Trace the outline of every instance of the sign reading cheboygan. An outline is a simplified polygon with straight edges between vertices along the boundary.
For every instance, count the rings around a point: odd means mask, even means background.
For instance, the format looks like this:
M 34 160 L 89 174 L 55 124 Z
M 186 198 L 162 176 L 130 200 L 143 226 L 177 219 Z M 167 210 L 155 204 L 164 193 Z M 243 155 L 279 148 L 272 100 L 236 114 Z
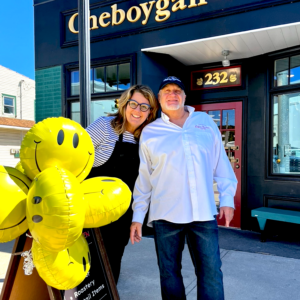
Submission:
M 241 66 L 232 66 L 232 67 L 212 69 L 207 70 L 193 71 L 191 74 L 191 90 L 197 90 L 217 88 L 233 87 L 237 86 L 241 86 L 242 82 L 241 77 Z
M 152 1 L 141 3 L 135 6 L 132 6 L 125 10 L 117 5 L 118 4 L 111 5 L 109 11 L 102 12 L 98 15 L 92 14 L 90 16 L 90 30 L 96 30 L 100 28 L 105 28 L 111 26 L 111 27 L 115 26 L 120 25 L 126 20 L 130 23 L 135 23 L 140 21 L 142 25 L 148 25 L 149 18 L 154 11 L 155 13 L 154 21 L 158 22 L 163 22 L 169 19 L 171 15 L 171 12 L 175 13 L 180 10 L 182 11 L 187 9 L 191 9 L 208 4 L 206 0 L 159 0 L 157 1 Z M 78 18 L 78 13 L 74 13 L 68 21 L 68 28 L 70 32 L 74 34 L 78 34 L 77 26 Z

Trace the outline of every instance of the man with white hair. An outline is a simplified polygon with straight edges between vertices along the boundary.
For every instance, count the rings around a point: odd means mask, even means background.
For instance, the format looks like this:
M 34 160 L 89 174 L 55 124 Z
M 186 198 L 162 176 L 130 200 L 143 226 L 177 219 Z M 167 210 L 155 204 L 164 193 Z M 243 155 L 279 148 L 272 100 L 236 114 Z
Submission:
M 132 244 L 141 240 L 142 234 L 141 230 L 143 221 L 149 208 L 148 226 L 153 226 L 156 250 L 160 274 L 162 300 L 182 300 L 186 298 L 181 272 L 182 251 L 186 240 L 195 269 L 197 280 L 197 299 L 224 300 L 223 279 L 218 240 L 218 226 L 216 220 L 217 211 L 214 199 L 213 183 L 215 179 L 220 195 L 220 218 L 225 217 L 227 227 L 234 216 L 234 196 L 236 191 L 237 181 L 223 146 L 220 131 L 210 116 L 203 112 L 194 112 L 194 108 L 184 105 L 186 97 L 184 84 L 177 78 L 172 76 L 163 80 L 159 88 L 158 98 L 162 111 L 162 116 L 145 127 L 140 138 L 140 161 L 139 176 L 135 184 L 133 210 L 134 211 L 130 237 Z

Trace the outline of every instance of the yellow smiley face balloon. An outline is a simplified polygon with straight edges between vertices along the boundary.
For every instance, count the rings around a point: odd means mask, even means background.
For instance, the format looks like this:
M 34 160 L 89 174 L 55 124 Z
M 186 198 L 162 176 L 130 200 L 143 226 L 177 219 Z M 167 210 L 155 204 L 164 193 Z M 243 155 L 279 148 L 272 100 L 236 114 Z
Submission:
M 56 167 L 52 167 L 45 170 L 36 176 L 29 190 L 26 203 L 26 215 L 29 228 L 34 239 L 44 248 L 49 251 L 53 251 L 58 252 L 72 245 L 81 235 L 85 217 L 86 205 L 80 184 L 73 174 L 64 169 L 60 169 Z
M 84 228 L 93 228 L 97 227 L 104 226 L 119 219 L 128 209 L 130 205 L 131 201 L 131 192 L 127 185 L 124 182 L 117 178 L 107 177 L 95 177 L 90 179 L 85 180 L 81 185 L 86 203 L 87 204 L 86 209 Z
M 59 252 L 53 252 L 45 250 L 37 243 L 33 240 L 32 252 L 34 264 L 40 276 L 48 285 L 60 290 L 66 290 L 74 288 L 82 282 L 85 278 L 90 269 L 90 254 L 88 244 L 82 234 L 78 240 L 70 247 Z
M 12 240 L 16 238 L 25 232 L 28 228 L 28 224 L 26 218 L 26 194 L 28 193 L 29 187 L 31 183 L 29 179 L 23 174 L 17 170 L 13 168 L 0 166 L 0 226 L 0 242 L 7 242 Z
M 20 160 L 15 167 L 15 169 L 16 169 L 22 173 L 25 174 L 25 172 L 22 166 L 22 165 Z
M 56 167 L 65 169 L 69 171 L 81 182 L 87 177 L 93 165 L 94 159 L 94 148 L 90 137 L 80 124 L 67 118 L 60 117 L 58 118 L 48 118 L 38 123 L 30 129 L 23 139 L 21 147 L 20 156 L 21 162 L 27 176 L 28 176 L 32 181 L 37 174 L 50 167 Z

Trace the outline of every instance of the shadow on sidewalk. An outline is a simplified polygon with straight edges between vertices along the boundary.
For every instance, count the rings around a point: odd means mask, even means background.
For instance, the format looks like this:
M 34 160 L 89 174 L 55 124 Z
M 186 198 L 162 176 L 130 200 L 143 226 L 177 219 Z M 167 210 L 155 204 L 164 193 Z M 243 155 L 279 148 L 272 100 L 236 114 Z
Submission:
M 240 251 L 285 257 L 290 258 L 300 259 L 300 230 L 299 226 L 290 227 L 286 225 L 270 223 L 267 226 L 267 241 L 264 243 L 260 242 L 260 233 L 251 231 L 232 229 L 221 227 L 219 227 L 219 243 L 221 249 Z

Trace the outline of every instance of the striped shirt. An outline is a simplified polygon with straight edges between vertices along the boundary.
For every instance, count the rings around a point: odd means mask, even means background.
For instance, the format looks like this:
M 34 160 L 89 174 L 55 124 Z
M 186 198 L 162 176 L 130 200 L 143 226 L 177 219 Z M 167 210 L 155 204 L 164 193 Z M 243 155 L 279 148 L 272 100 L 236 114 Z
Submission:
M 93 167 L 97 167 L 103 165 L 111 156 L 115 146 L 116 142 L 119 138 L 119 137 L 112 127 L 110 123 L 114 116 L 108 117 L 100 117 L 87 127 L 86 130 L 90 136 L 92 140 L 94 146 L 95 152 L 95 158 Z M 127 131 L 123 132 L 123 142 L 127 142 L 135 144 L 138 142 L 134 138 L 133 134 Z

